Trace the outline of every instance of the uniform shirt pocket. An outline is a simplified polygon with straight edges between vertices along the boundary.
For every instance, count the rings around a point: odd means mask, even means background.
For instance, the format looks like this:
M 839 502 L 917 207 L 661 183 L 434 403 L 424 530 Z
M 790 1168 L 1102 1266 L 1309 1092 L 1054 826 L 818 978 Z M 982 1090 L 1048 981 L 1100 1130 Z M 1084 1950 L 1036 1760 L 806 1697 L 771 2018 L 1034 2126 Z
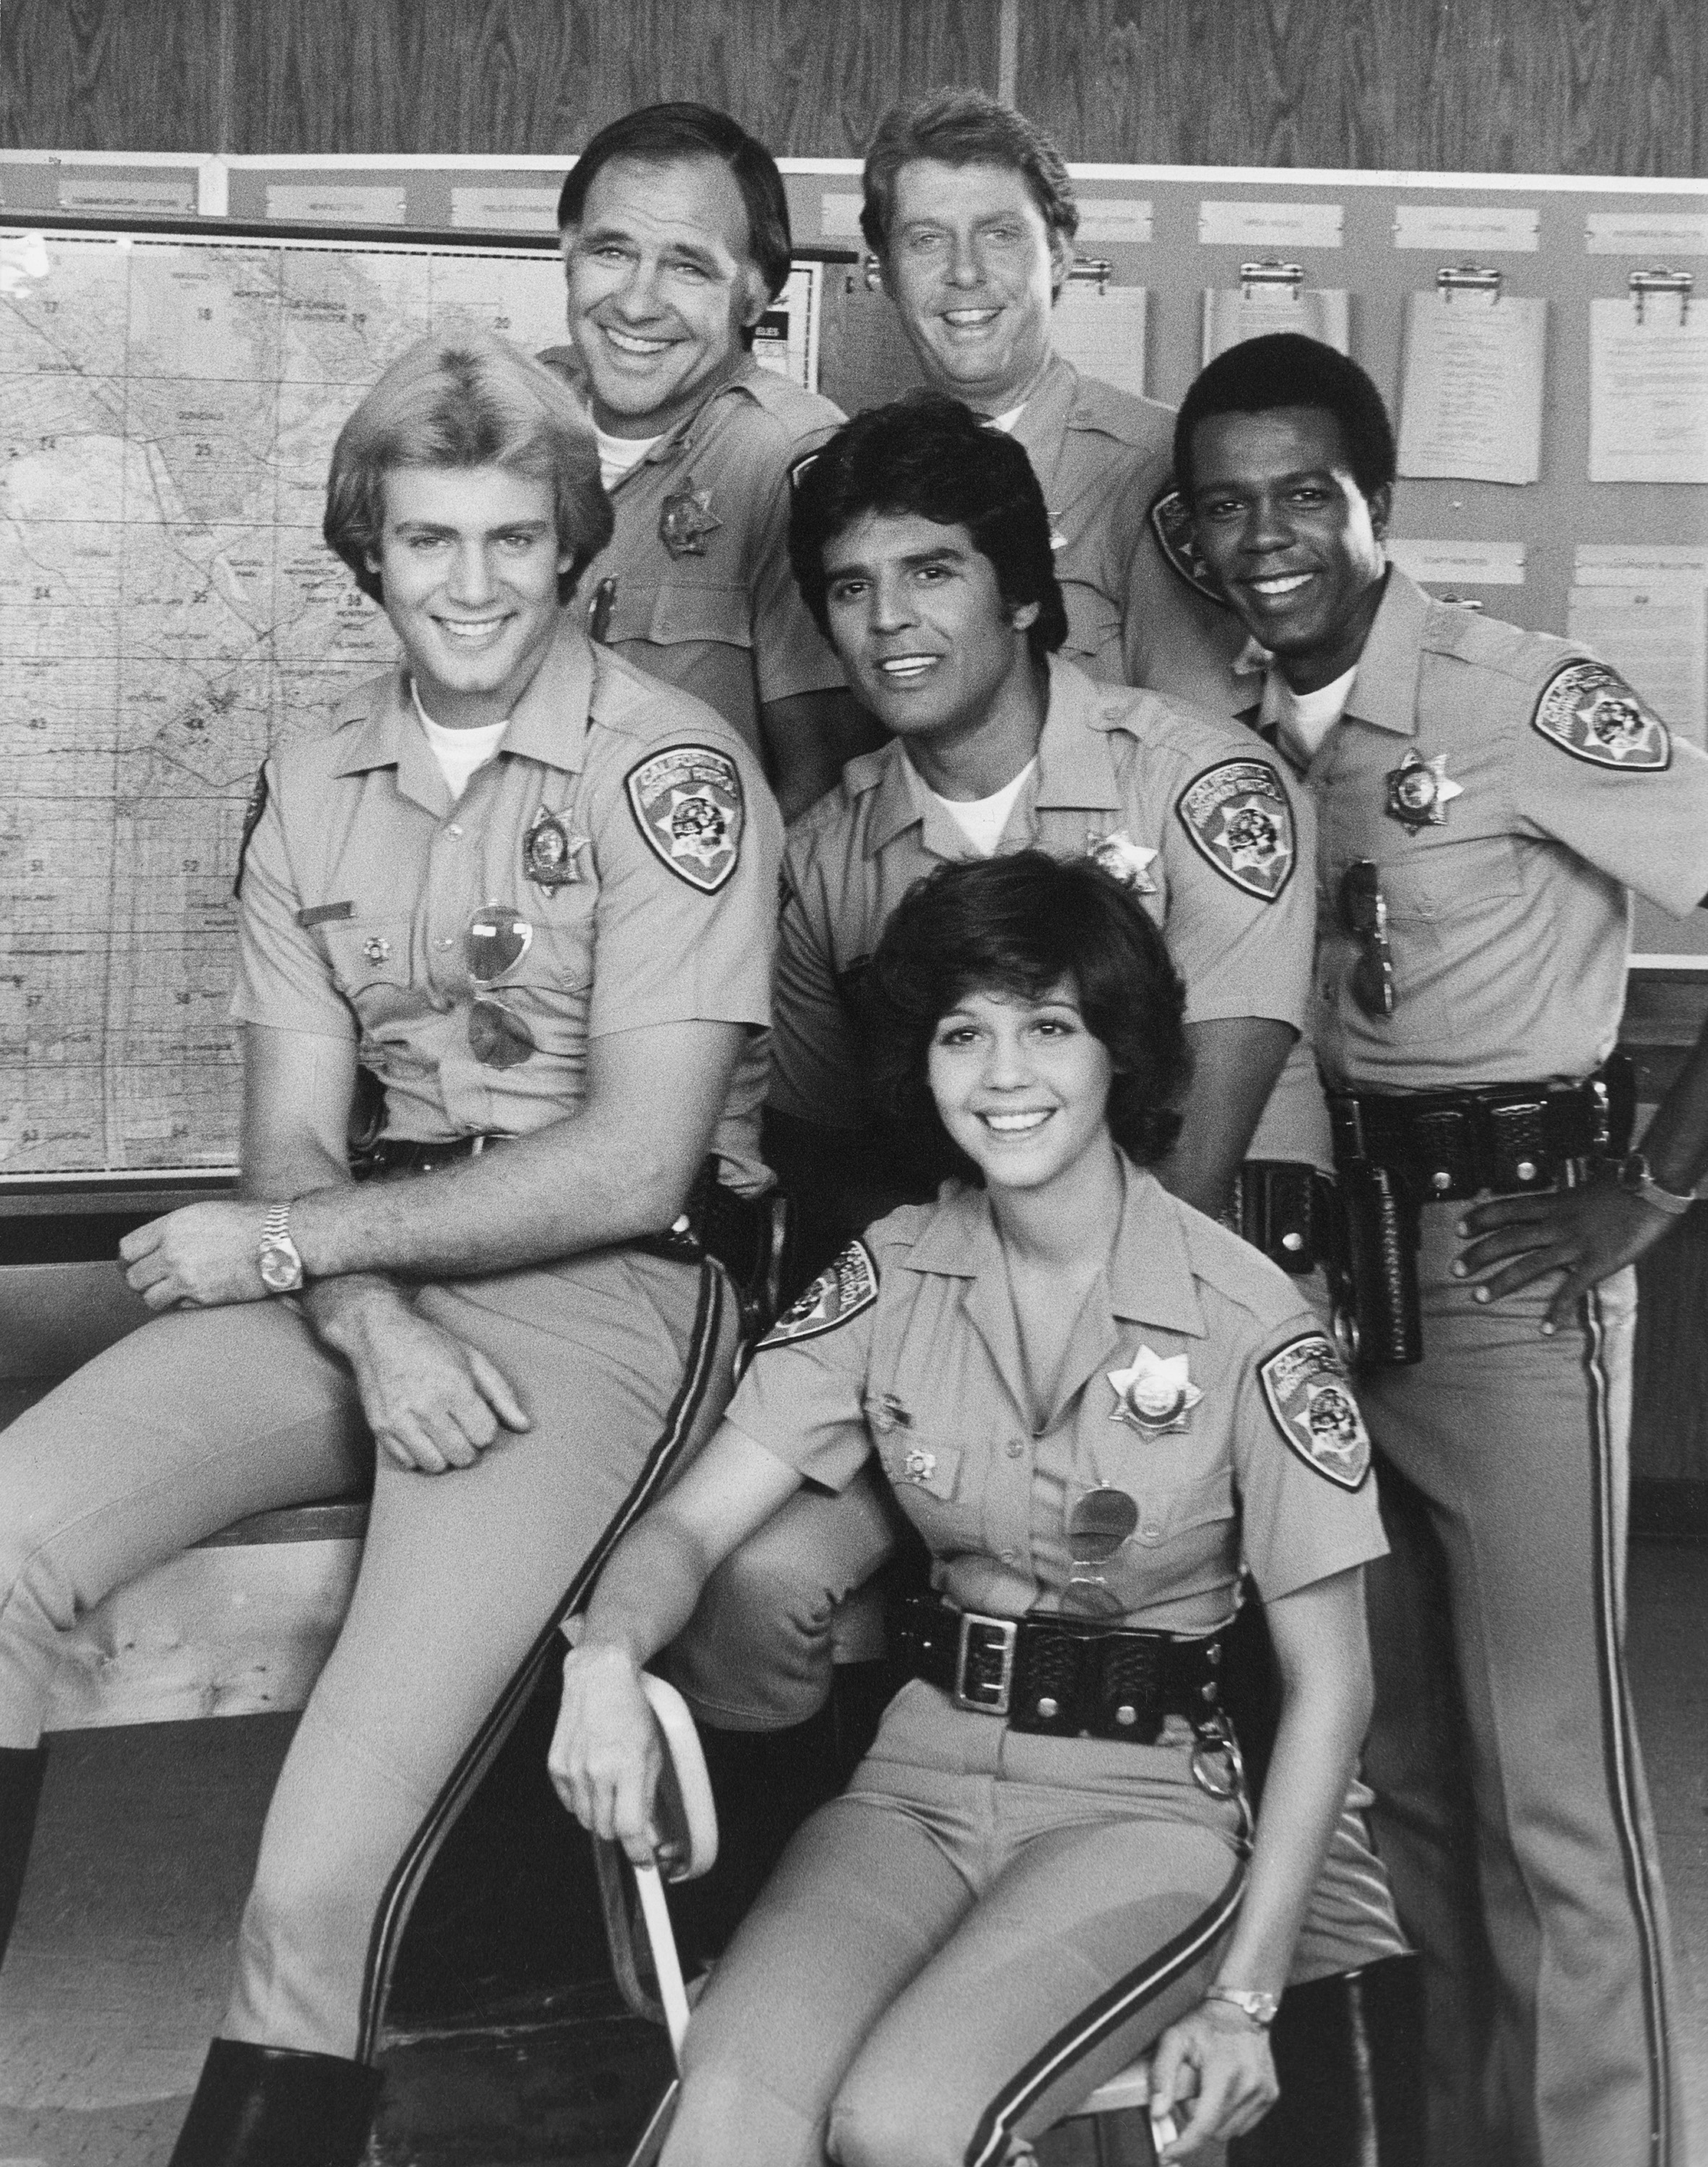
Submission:
M 876 1444 L 880 1463 L 899 1505 L 935 1555 L 954 1555 L 979 1546 L 981 1527 L 980 1500 L 972 1460 L 958 1447 L 935 1443 L 929 1437 L 903 1432 L 881 1437 Z
M 325 955 L 333 983 L 354 1009 L 365 1031 L 372 1029 L 408 1010 L 411 972 L 411 921 L 408 917 L 390 916 L 326 922 L 314 929 Z
M 1133 1497 L 1138 1517 L 1133 1533 L 1111 1560 L 1076 1568 L 1105 1582 L 1129 1608 L 1139 1608 L 1192 1592 L 1238 1571 L 1240 1547 L 1231 1471 L 1224 1465 L 1195 1479 L 1181 1479 L 1186 1470 L 1161 1462 L 1173 1440 L 1164 1438 L 1153 1442 L 1112 1440 L 1099 1444 L 1093 1455 L 1097 1484 L 1124 1490 Z M 1073 1487 L 1073 1502 L 1092 1486 L 1081 1482 Z
M 661 585 L 657 593 L 648 631 L 643 636 L 657 645 L 709 643 L 750 649 L 753 644 L 751 600 L 746 588 L 688 584 Z

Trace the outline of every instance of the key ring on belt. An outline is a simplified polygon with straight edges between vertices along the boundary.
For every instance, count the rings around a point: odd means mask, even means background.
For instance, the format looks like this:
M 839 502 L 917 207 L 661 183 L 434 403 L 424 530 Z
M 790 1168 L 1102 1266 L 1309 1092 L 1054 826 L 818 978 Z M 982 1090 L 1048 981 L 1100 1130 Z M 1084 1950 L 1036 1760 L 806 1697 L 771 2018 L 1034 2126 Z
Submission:
M 1243 1757 L 1231 1729 L 1223 1717 L 1216 1714 L 1197 1726 L 1189 1765 L 1192 1779 L 1208 1795 L 1219 1801 L 1237 1802 L 1241 1825 L 1236 1840 L 1242 1848 L 1249 1847 L 1255 1829 Z M 1226 1763 L 1227 1780 L 1213 1765 L 1212 1756 L 1221 1756 Z

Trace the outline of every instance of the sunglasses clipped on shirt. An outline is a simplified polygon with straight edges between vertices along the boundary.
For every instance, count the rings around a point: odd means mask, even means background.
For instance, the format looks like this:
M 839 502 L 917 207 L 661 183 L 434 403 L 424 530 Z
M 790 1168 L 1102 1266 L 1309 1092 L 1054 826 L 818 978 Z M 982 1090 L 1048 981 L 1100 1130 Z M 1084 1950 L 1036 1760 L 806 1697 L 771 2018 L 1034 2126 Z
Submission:
M 1114 1559 L 1138 1525 L 1139 1510 L 1134 1499 L 1124 1489 L 1106 1486 L 1088 1491 L 1080 1497 L 1069 1515 L 1066 1528 L 1072 1570 L 1061 1595 L 1062 1613 L 1083 1618 L 1113 1619 L 1124 1614 L 1128 1606 L 1106 1581 L 1103 1570 Z
M 521 1065 L 537 1049 L 528 1023 L 505 1003 L 493 997 L 489 990 L 520 965 L 531 946 L 534 929 L 531 922 L 511 906 L 494 902 L 482 906 L 472 917 L 464 936 L 464 961 L 479 990 L 468 1016 L 468 1043 L 476 1060 L 483 1066 L 502 1070 Z
M 1340 883 L 1339 908 L 1342 928 L 1357 940 L 1361 947 L 1349 978 L 1350 991 L 1359 1009 L 1373 1018 L 1392 1018 L 1396 1005 L 1396 985 L 1389 935 L 1388 906 L 1380 884 L 1379 870 L 1373 861 L 1360 859 L 1348 866 Z

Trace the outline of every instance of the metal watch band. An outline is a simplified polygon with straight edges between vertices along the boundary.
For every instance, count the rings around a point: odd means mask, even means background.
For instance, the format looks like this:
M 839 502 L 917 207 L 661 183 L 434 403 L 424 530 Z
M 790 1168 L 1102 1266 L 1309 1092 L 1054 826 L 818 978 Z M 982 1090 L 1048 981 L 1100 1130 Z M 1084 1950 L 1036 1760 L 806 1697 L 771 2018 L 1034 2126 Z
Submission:
M 268 1242 L 288 1242 L 290 1239 L 288 1227 L 289 1204 L 282 1204 L 271 1206 L 266 1215 L 263 1224 L 263 1239 Z
M 1205 1991 L 1203 2000 L 1225 2002 L 1235 2007 L 1260 2029 L 1266 2030 L 1274 2021 L 1279 2008 L 1279 1996 L 1261 1990 L 1214 1985 Z
M 1628 1153 L 1621 1168 L 1621 1184 L 1642 1201 L 1673 1217 L 1681 1216 L 1689 1211 L 1696 1200 L 1693 1194 L 1681 1194 L 1667 1189 L 1655 1179 L 1647 1156 L 1640 1148 Z

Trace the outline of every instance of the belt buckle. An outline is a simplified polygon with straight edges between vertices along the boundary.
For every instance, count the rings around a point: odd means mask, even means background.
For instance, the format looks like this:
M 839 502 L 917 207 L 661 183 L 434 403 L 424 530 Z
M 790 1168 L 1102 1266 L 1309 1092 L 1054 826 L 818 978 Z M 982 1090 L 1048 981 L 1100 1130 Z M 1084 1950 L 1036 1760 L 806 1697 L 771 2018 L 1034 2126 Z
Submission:
M 1018 1621 L 962 1612 L 960 1619 L 953 1698 L 957 1708 L 1003 1717 L 1009 1714 L 1018 1635 Z M 968 1668 L 970 1657 L 986 1651 L 984 1646 L 975 1648 L 974 1632 L 992 1635 L 1000 1654 L 1000 1672 L 996 1680 L 968 1686 Z

